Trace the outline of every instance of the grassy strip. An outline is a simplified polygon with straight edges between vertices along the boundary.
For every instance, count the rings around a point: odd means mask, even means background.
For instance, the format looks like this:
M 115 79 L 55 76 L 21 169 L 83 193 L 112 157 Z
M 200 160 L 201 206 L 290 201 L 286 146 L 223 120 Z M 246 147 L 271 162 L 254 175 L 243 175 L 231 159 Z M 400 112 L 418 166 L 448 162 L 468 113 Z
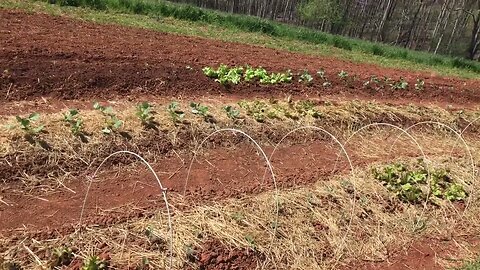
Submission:
M 333 56 L 358 62 L 367 62 L 389 67 L 423 70 L 429 69 L 444 75 L 451 75 L 469 78 L 479 78 L 480 64 L 475 62 L 463 59 L 434 55 L 381 44 L 335 36 L 305 28 L 297 27 L 259 19 L 254 17 L 234 15 L 205 10 L 185 5 L 170 4 L 162 1 L 158 2 L 135 0 L 50 0 L 61 5 L 88 7 L 92 9 L 80 9 L 54 6 L 39 2 L 34 3 L 15 0 L 9 0 L 1 3 L 0 7 L 7 8 L 19 8 L 38 11 L 45 11 L 56 15 L 65 14 L 80 18 L 106 23 L 114 23 L 163 31 L 197 36 L 210 37 L 222 40 L 262 45 L 273 48 L 282 49 L 309 54 Z
M 462 270 L 479 270 L 480 268 L 480 259 L 478 259 L 478 260 L 472 263 L 469 263 L 461 268 L 459 269 Z

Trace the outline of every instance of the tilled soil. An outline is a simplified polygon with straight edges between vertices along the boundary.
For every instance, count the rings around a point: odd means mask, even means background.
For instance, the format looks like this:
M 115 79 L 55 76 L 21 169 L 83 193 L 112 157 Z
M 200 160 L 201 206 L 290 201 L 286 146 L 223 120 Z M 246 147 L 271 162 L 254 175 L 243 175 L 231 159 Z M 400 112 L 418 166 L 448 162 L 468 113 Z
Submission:
M 348 98 L 378 99 L 387 101 L 400 99 L 406 102 L 434 102 L 440 104 L 477 104 L 480 100 L 478 80 L 469 80 L 441 77 L 428 73 L 382 68 L 367 64 L 359 64 L 323 57 L 311 56 L 240 44 L 223 42 L 195 37 L 188 37 L 112 25 L 99 25 L 66 18 L 39 14 L 29 14 L 19 11 L 1 10 L 0 15 L 0 66 L 3 70 L 0 86 L 0 101 L 31 100 L 40 97 L 50 97 L 64 99 L 112 98 L 117 96 L 151 94 L 162 96 L 188 95 L 192 97 L 208 95 L 226 95 L 233 94 L 245 97 L 252 97 L 290 94 L 308 97 L 337 96 Z M 226 88 L 204 76 L 200 69 L 205 66 L 218 66 L 221 62 L 230 65 L 244 65 L 261 66 L 273 71 L 291 70 L 297 72 L 307 69 L 313 73 L 323 67 L 333 87 L 324 88 L 319 80 L 311 86 L 296 82 L 291 84 L 268 86 L 256 84 L 243 84 Z M 401 75 L 409 82 L 411 91 L 393 90 L 388 87 L 380 91 L 363 88 L 363 81 L 373 75 L 384 76 L 398 79 Z M 345 70 L 352 76 L 356 75 L 359 79 L 347 87 L 336 74 L 341 70 Z M 425 90 L 415 91 L 413 85 L 418 77 L 426 81 Z

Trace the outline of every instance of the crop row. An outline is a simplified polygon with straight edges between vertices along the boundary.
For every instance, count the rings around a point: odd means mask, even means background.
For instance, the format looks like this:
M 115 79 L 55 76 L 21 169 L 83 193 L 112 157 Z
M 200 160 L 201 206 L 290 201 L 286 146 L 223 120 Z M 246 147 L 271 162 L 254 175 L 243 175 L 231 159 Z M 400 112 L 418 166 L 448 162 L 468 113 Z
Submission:
M 289 98 L 286 103 L 280 103 L 276 101 L 267 102 L 259 100 L 249 101 L 242 100 L 235 105 L 228 105 L 222 107 L 223 116 L 232 121 L 237 121 L 245 118 L 242 114 L 240 109 L 243 109 L 244 114 L 252 118 L 259 123 L 264 123 L 268 119 L 275 119 L 280 120 L 285 119 L 298 120 L 303 117 L 320 118 L 321 114 L 316 108 L 316 103 L 308 100 L 303 100 L 294 102 Z M 46 125 L 40 121 L 40 115 L 37 111 L 26 116 L 16 115 L 15 122 L 6 126 L 7 129 L 14 130 L 16 129 L 21 131 L 29 141 L 33 140 L 41 134 L 46 132 Z M 92 108 L 99 113 L 102 118 L 102 124 L 99 130 L 102 134 L 107 135 L 113 134 L 120 131 L 124 125 L 124 121 L 117 114 L 111 106 L 105 106 L 95 101 Z M 84 137 L 86 133 L 84 130 L 85 126 L 84 121 L 85 116 L 81 114 L 78 109 L 69 109 L 62 114 L 60 120 L 65 128 L 70 130 L 71 135 L 78 137 Z M 135 109 L 135 118 L 140 122 L 142 127 L 146 129 L 157 129 L 160 123 L 156 121 L 155 117 L 157 113 L 153 105 L 147 102 L 138 103 Z M 174 101 L 165 106 L 165 113 L 173 124 L 178 125 L 185 122 L 185 117 L 188 111 L 181 108 L 180 103 Z M 217 123 L 217 119 L 209 112 L 209 107 L 200 103 L 190 102 L 189 107 L 189 113 L 201 118 L 204 121 L 211 124 Z
M 323 87 L 331 87 L 332 83 L 329 79 L 324 69 L 319 69 L 313 77 L 308 70 L 303 70 L 302 72 L 294 74 L 289 70 L 278 73 L 268 72 L 264 67 L 252 67 L 248 65 L 244 67 L 240 66 L 230 67 L 222 63 L 217 69 L 210 67 L 204 67 L 202 70 L 206 76 L 225 86 L 236 85 L 243 81 L 247 83 L 257 82 L 261 84 L 275 84 L 290 83 L 296 80 L 307 85 L 312 85 L 316 77 L 321 82 Z M 382 89 L 389 87 L 394 90 L 407 90 L 410 84 L 402 77 L 398 80 L 394 80 L 388 77 L 380 77 L 373 75 L 363 82 L 363 87 L 370 89 Z M 356 75 L 351 75 L 346 71 L 342 70 L 335 75 L 348 87 L 353 87 L 353 83 L 359 80 Z M 423 90 L 425 86 L 424 79 L 418 79 L 414 85 L 416 90 Z

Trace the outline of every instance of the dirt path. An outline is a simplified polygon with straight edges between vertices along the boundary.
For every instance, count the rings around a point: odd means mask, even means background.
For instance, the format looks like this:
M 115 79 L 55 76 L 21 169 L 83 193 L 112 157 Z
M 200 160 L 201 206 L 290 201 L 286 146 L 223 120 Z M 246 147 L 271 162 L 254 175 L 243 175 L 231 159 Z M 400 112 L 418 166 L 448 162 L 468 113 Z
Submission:
M 393 98 L 397 101 L 425 103 L 474 105 L 480 102 L 479 81 L 439 77 L 432 74 L 387 69 L 365 64 L 357 64 L 326 58 L 302 55 L 259 47 L 163 33 L 111 25 L 99 25 L 66 18 L 39 14 L 29 14 L 19 11 L 0 10 L 0 67 L 5 71 L 0 82 L 0 102 L 26 100 L 33 100 L 39 97 L 61 99 L 111 98 L 131 95 L 182 96 L 198 97 L 206 95 L 227 95 L 234 93 L 239 97 L 253 97 L 291 94 L 310 98 L 332 96 L 342 99 L 373 99 L 387 101 Z M 308 68 L 312 73 L 323 67 L 334 87 L 324 89 L 319 82 L 309 87 L 297 82 L 282 86 L 240 85 L 227 89 L 208 79 L 201 72 L 201 68 L 207 65 L 215 66 L 221 64 L 262 66 L 273 71 L 291 69 L 298 72 Z M 385 76 L 397 79 L 402 76 L 409 80 L 411 91 L 403 91 L 387 89 L 376 91 L 363 88 L 363 80 L 372 75 Z M 348 71 L 351 76 L 356 75 L 360 78 L 352 87 L 345 87 L 336 74 L 341 70 Z M 418 77 L 425 79 L 426 85 L 424 91 L 413 91 L 413 85 Z

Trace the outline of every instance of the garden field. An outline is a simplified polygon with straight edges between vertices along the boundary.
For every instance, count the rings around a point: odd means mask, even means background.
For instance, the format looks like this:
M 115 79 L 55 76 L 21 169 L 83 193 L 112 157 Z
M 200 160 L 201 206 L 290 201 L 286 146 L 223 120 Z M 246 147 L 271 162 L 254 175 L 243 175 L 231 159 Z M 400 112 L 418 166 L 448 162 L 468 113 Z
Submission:
M 0 269 L 428 269 L 476 269 L 480 251 L 480 201 L 478 171 L 480 156 L 480 78 L 445 77 L 430 69 L 409 71 L 408 67 L 394 68 L 330 57 L 125 26 L 109 23 L 98 24 L 70 16 L 2 7 L 0 15 Z

